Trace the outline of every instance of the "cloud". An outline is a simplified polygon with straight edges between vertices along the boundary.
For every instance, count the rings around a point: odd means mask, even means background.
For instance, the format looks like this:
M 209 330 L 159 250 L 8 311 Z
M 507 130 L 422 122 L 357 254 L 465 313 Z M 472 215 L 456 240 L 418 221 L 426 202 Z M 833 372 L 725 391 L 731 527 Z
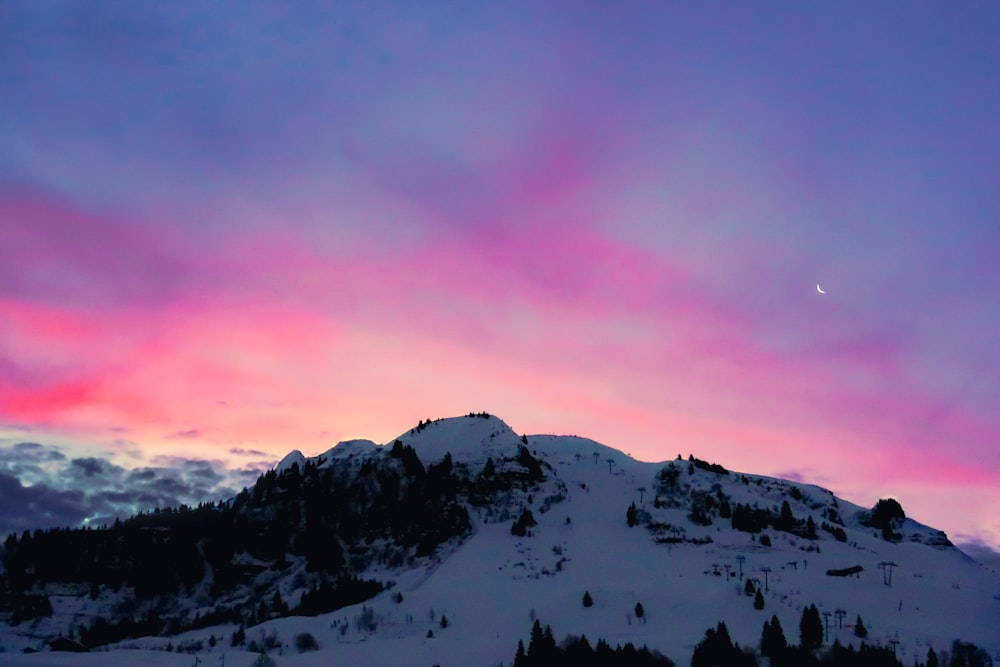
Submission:
M 90 478 L 97 476 L 104 476 L 119 472 L 121 469 L 102 459 L 90 457 L 88 458 L 78 458 L 71 461 L 71 469 L 75 472 L 82 473 L 85 477 Z
M 0 505 L 0 535 L 43 527 L 78 525 L 87 517 L 86 496 L 81 490 L 58 490 L 44 484 L 26 486 L 14 475 L 8 472 L 0 472 L 0 497 L 3 501 Z
M 229 449 L 230 454 L 242 456 L 265 457 L 269 456 L 269 453 L 254 449 L 247 449 L 236 447 Z
M 0 462 L 7 461 L 62 461 L 67 458 L 62 452 L 54 448 L 49 448 L 41 444 L 34 442 L 21 442 L 16 444 L 8 450 L 0 449 Z
M 968 541 L 957 544 L 958 548 L 985 566 L 996 570 L 1000 570 L 1000 550 L 995 546 L 988 544 L 984 540 L 977 538 L 973 538 Z
M 56 447 L 35 442 L 21 442 L 0 447 L 0 535 L 32 529 L 90 524 L 99 525 L 158 507 L 171 507 L 223 500 L 237 494 L 236 490 L 252 484 L 272 463 L 229 470 L 221 461 L 173 456 L 159 456 L 152 461 L 154 465 L 126 468 L 105 457 L 92 456 L 69 459 Z
M 812 482 L 816 480 L 808 480 L 801 472 L 793 470 L 790 470 L 777 473 L 776 476 L 782 479 L 785 479 L 799 483 Z

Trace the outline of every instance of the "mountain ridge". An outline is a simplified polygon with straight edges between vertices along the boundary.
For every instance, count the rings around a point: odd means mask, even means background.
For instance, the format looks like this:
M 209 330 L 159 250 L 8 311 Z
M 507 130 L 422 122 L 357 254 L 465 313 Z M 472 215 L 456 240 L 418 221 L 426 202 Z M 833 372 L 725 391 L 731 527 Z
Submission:
M 293 451 L 225 510 L 287 541 L 287 549 L 251 541 L 211 563 L 237 563 L 237 572 L 213 565 L 214 586 L 192 566 L 187 591 L 160 598 L 165 613 L 184 619 L 177 632 L 113 642 L 114 647 L 136 646 L 148 650 L 197 645 L 210 654 L 209 634 L 226 645 L 242 626 L 291 650 L 292 637 L 310 632 L 329 657 L 385 665 L 389 656 L 408 656 L 398 664 L 510 664 L 515 646 L 536 618 L 554 626 L 556 632 L 647 644 L 682 662 L 707 629 L 722 619 L 742 646 L 755 646 L 764 620 L 775 614 L 789 633 L 808 604 L 865 618 L 873 643 L 890 644 L 911 663 L 929 646 L 945 647 L 952 638 L 975 641 L 997 651 L 991 629 L 1000 618 L 997 577 L 951 545 L 943 533 L 905 516 L 893 501 L 863 509 L 816 485 L 736 472 L 694 457 L 648 464 L 585 437 L 517 434 L 500 418 L 472 412 L 467 416 L 422 422 L 382 446 L 366 440 L 346 441 L 312 458 Z M 129 593 L 128 582 L 118 594 L 101 587 L 90 607 L 84 595 L 61 605 L 70 614 L 107 613 Z M 321 480 L 339 504 L 332 515 L 302 503 Z M 32 635 L 51 633 L 59 623 L 43 616 L 28 621 Z M 340 516 L 341 532 L 315 532 L 309 523 Z M 15 649 L 32 644 L 12 628 L 0 640 Z M 831 631 L 831 640 L 854 641 L 850 622 Z M 748 578 L 765 603 L 763 613 L 743 591 Z M 211 554 L 221 545 L 204 536 L 192 548 Z M 290 664 L 313 664 L 305 654 L 283 658 Z M 221 618 L 200 628 L 191 618 Z M 333 601 L 321 602 L 323 580 Z M 579 604 L 585 592 L 592 596 L 591 608 Z M 646 611 L 641 622 L 633 609 L 639 602 Z M 264 606 L 247 617 L 247 605 Z M 247 645 L 228 648 L 242 656 Z M 210 519 L 223 509 L 204 509 Z

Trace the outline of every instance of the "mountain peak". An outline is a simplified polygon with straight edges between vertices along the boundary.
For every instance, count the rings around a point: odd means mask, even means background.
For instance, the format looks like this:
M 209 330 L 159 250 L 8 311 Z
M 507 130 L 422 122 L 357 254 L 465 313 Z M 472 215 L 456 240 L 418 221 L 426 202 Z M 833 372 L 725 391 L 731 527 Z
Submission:
M 278 464 L 275 469 L 278 474 L 289 469 L 294 465 L 302 466 L 305 461 L 305 457 L 302 452 L 296 449 L 288 453 Z
M 422 421 L 416 426 L 396 438 L 404 444 L 413 447 L 420 459 L 426 463 L 437 462 L 450 452 L 455 459 L 471 464 L 484 463 L 488 458 L 515 454 L 522 441 L 509 425 L 498 417 L 482 412 L 456 417 Z

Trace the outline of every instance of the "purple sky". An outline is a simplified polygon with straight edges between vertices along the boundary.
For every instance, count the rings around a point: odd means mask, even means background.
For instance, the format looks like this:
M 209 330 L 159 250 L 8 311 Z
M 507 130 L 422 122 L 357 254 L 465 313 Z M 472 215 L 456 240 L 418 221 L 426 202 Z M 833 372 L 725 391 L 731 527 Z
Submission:
M 692 453 L 733 468 L 817 482 L 862 505 L 892 494 L 912 516 L 958 537 L 1000 546 L 1000 19 L 996 3 L 483 3 L 43 2 L 9 0 L 0 5 L 0 487 L 24 506 L 34 490 L 91 494 L 109 469 L 123 494 L 136 470 L 179 470 L 189 494 L 219 492 L 222 476 L 200 487 L 180 463 L 200 461 L 244 475 L 295 448 L 312 455 L 352 436 L 387 441 L 421 420 L 488 409 L 520 432 L 578 433 L 651 461 Z M 70 465 L 93 474 L 62 475 Z

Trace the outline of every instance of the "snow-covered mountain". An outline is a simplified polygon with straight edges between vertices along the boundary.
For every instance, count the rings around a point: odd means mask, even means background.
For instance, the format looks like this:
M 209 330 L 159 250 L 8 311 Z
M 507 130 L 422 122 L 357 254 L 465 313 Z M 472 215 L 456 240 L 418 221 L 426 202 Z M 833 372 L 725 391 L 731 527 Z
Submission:
M 482 414 L 422 423 L 384 446 L 361 440 L 342 443 L 315 458 L 294 452 L 231 504 L 249 520 L 285 522 L 290 545 L 249 547 L 224 554 L 236 569 L 223 575 L 211 535 L 192 541 L 204 560 L 179 594 L 144 603 L 126 581 L 117 591 L 76 581 L 38 581 L 32 590 L 49 598 L 53 610 L 10 627 L 11 613 L 0 610 L 1 665 L 192 665 L 251 665 L 258 656 L 247 649 L 266 647 L 279 665 L 509 665 L 536 618 L 559 638 L 572 634 L 650 647 L 686 665 L 696 644 L 721 620 L 741 647 L 757 647 L 764 622 L 777 615 L 790 642 L 796 642 L 803 609 L 815 603 L 826 623 L 826 643 L 860 644 L 854 624 L 862 618 L 868 643 L 892 647 L 904 665 L 924 660 L 929 649 L 949 650 L 954 639 L 974 643 L 1000 656 L 1000 577 L 951 545 L 943 533 L 902 516 L 895 501 L 863 509 L 817 486 L 730 471 L 693 457 L 658 463 L 639 462 L 616 450 L 580 437 L 518 435 L 499 418 Z M 214 618 L 263 607 L 257 618 L 283 616 L 243 627 L 243 644 L 233 646 L 237 622 L 174 624 L 178 634 L 129 638 L 88 654 L 20 653 L 25 649 L 45 649 L 54 638 L 81 640 L 75 629 L 99 617 L 148 619 L 155 607 L 156 617 Z M 294 510 L 310 492 L 311 479 L 345 485 L 336 497 L 343 506 L 324 509 L 335 514 L 356 505 L 361 517 L 339 524 L 332 548 L 344 557 L 318 557 L 307 538 L 324 513 Z M 333 580 L 323 568 L 336 570 L 335 588 L 351 577 L 385 586 L 371 597 L 312 617 L 293 615 L 319 596 L 320 582 Z M 400 511 L 413 511 L 411 524 L 400 523 Z M 441 512 L 440 521 L 429 520 L 423 510 Z M 248 530 L 260 533 L 265 523 L 250 523 Z M 764 609 L 754 607 L 757 589 Z

